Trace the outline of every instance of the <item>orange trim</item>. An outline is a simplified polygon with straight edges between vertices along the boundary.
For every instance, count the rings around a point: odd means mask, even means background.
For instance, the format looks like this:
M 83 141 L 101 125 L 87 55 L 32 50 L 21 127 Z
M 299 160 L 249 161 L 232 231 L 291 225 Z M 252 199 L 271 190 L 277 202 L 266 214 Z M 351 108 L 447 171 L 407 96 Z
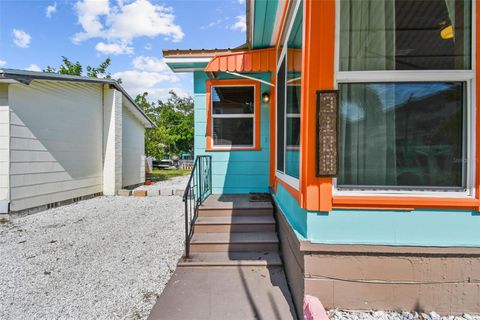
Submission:
M 333 198 L 333 204 L 334 208 L 345 208 L 345 207 L 357 209 L 366 208 L 373 209 L 371 208 L 384 209 L 393 207 L 398 208 L 407 208 L 411 209 L 412 207 L 416 209 L 421 208 L 426 208 L 433 209 L 437 208 L 450 209 L 476 209 L 480 204 L 480 200 L 476 199 L 448 198 L 418 197 L 411 197 L 361 196 L 337 196 Z
M 317 178 L 315 165 L 316 159 L 316 90 L 334 90 L 335 20 L 335 0 L 324 0 L 322 1 L 305 1 L 303 15 L 304 31 L 302 63 L 301 126 L 301 165 L 300 188 L 302 192 L 301 205 L 304 209 L 315 211 L 330 211 L 332 207 L 332 178 Z
M 276 180 L 276 182 L 282 185 L 296 200 L 296 201 L 300 203 L 301 195 L 300 191 L 292 187 L 291 185 L 277 177 Z
M 267 48 L 265 49 L 251 50 L 236 52 L 221 53 L 216 55 L 208 64 L 204 70 L 207 72 L 224 72 L 228 71 L 233 72 L 268 72 L 274 69 L 276 61 L 275 50 L 274 48 Z
M 261 104 L 260 100 L 261 90 L 260 83 L 257 81 L 246 79 L 226 79 L 222 80 L 206 80 L 206 118 L 207 122 L 206 139 L 206 151 L 228 151 L 257 150 L 261 149 L 260 139 L 261 127 L 260 117 L 261 111 Z M 212 130 L 212 121 L 211 98 L 211 90 L 212 86 L 255 86 L 255 98 L 254 121 L 255 125 L 254 136 L 254 147 L 213 147 Z
M 384 207 L 380 208 L 376 207 L 363 207 L 355 205 L 356 206 L 335 206 L 334 209 L 343 210 L 353 210 L 351 209 L 358 210 L 380 210 L 399 211 L 413 211 L 416 209 L 412 207 Z
M 475 52 L 476 78 L 476 129 L 476 150 L 475 154 L 476 158 L 476 171 L 475 178 L 476 193 L 475 195 L 477 199 L 480 199 L 480 20 L 480 4 L 478 2 L 476 8 L 476 45 Z M 480 209 L 480 205 L 476 210 L 479 211 Z

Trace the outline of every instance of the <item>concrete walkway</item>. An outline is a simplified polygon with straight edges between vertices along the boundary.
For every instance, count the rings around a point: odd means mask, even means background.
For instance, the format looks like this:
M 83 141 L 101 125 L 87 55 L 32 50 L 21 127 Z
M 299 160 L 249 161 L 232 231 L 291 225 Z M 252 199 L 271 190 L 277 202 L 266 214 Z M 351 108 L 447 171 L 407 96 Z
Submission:
M 282 266 L 239 266 L 235 267 L 178 267 L 161 295 L 158 299 L 148 319 L 153 320 L 181 320 L 190 319 L 203 320 L 226 319 L 233 320 L 262 319 L 266 320 L 275 319 L 297 319 L 295 313 L 292 301 Z

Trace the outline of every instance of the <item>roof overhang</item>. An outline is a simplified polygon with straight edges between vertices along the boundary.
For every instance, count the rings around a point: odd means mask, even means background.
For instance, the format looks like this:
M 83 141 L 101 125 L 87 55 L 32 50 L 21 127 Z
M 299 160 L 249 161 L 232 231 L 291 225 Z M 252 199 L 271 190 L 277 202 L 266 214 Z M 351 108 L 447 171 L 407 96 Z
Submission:
M 123 96 L 127 99 L 133 113 L 146 128 L 152 128 L 156 127 L 155 123 L 148 117 L 140 107 L 136 104 L 134 100 L 117 81 L 113 79 L 94 78 L 50 73 L 13 69 L 0 69 L 0 82 L 17 83 L 28 85 L 34 80 L 66 81 L 71 82 L 78 82 L 96 84 L 105 84 L 109 85 L 122 93 Z
M 267 49 L 250 50 L 235 52 L 216 54 L 204 69 L 205 72 L 225 72 L 248 73 L 254 73 L 269 72 L 274 70 L 276 57 L 275 50 L 274 48 L 265 48 Z
M 284 12 L 287 1 L 285 0 L 268 0 L 262 1 L 248 0 L 247 5 L 247 43 L 249 48 L 257 49 L 275 46 L 277 40 L 278 34 L 281 29 L 281 25 Z
M 203 71 L 206 66 L 212 58 L 202 57 L 204 58 L 164 58 L 164 62 L 169 66 L 172 71 L 177 73 L 186 72 Z
M 221 54 L 235 52 L 243 49 L 245 46 L 240 46 L 242 47 L 231 49 L 204 49 L 194 50 L 190 49 L 186 50 L 163 50 L 163 60 L 170 68 L 174 72 L 180 73 L 181 72 L 186 72 L 203 71 L 207 65 L 217 54 Z

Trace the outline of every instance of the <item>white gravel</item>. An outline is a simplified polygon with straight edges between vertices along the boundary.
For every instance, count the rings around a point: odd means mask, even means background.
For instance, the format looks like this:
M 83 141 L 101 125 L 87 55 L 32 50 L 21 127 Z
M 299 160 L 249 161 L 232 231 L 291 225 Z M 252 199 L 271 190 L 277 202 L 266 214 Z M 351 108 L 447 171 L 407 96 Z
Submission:
M 145 319 L 156 300 L 169 279 L 183 251 L 183 204 L 179 196 L 166 197 L 100 197 L 22 217 L 0 225 L 0 319 Z M 184 180 L 176 179 L 180 188 Z
M 441 316 L 434 311 L 427 313 L 396 312 L 378 311 L 363 312 L 345 311 L 340 310 L 336 309 L 337 310 L 331 310 L 327 312 L 328 316 L 330 320 L 480 320 L 480 315 L 476 315 L 464 314 L 461 316 Z

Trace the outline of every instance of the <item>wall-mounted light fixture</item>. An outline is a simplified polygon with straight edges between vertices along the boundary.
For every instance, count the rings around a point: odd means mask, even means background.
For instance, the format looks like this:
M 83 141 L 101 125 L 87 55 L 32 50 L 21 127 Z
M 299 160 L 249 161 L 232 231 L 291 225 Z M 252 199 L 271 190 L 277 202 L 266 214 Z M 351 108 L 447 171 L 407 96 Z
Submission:
M 264 92 L 262 95 L 262 101 L 265 103 L 269 103 L 270 99 L 270 96 L 268 92 Z

